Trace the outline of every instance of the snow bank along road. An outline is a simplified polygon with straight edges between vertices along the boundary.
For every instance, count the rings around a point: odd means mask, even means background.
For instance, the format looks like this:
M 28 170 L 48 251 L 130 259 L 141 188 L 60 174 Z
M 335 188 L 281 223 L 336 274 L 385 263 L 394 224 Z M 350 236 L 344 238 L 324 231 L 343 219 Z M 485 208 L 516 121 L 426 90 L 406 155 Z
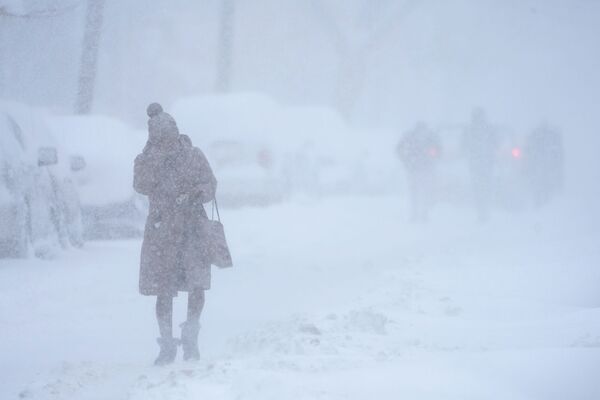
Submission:
M 56 262 L 1 260 L 0 265 L 0 398 L 63 399 L 584 399 L 600 399 L 600 255 L 598 225 L 574 220 L 548 209 L 545 215 L 498 216 L 488 225 L 478 226 L 469 211 L 437 209 L 429 226 L 415 226 L 405 223 L 405 208 L 400 198 L 336 198 L 318 202 L 298 202 L 261 209 L 243 209 L 223 213 L 236 264 L 232 270 L 214 270 L 213 288 L 208 294 L 201 335 L 202 360 L 197 363 L 178 362 L 162 369 L 150 366 L 157 351 L 152 299 L 137 294 L 139 241 L 88 243 L 83 250 L 69 252 Z M 177 321 L 183 321 L 185 295 L 176 300 Z

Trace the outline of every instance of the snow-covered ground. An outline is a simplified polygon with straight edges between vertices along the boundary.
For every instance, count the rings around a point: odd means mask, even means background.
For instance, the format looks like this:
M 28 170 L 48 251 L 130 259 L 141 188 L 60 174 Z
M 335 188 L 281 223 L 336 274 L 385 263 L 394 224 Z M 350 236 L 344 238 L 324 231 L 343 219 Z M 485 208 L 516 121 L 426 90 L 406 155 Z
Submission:
M 320 200 L 299 200 L 276 206 L 222 212 L 235 263 L 234 269 L 215 270 L 202 320 L 201 343 L 202 361 L 159 368 L 151 366 L 157 351 L 153 298 L 141 297 L 136 290 L 140 241 L 93 242 L 54 261 L 0 260 L 0 399 L 279 399 L 600 399 L 600 232 L 596 221 L 583 218 L 583 213 L 558 212 L 564 205 L 559 203 L 540 214 L 515 215 L 499 214 L 487 225 L 478 225 L 471 210 L 437 208 L 427 226 L 406 224 L 406 206 L 400 196 L 379 198 L 343 197 Z M 181 322 L 185 309 L 185 295 L 176 299 L 176 320 Z

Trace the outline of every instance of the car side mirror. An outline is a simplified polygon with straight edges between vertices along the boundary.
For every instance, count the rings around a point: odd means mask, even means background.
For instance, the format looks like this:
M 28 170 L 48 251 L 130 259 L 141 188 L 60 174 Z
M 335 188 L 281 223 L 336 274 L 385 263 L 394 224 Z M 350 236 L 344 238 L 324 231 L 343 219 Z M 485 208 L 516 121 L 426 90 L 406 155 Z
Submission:
M 85 169 L 87 165 L 85 158 L 81 156 L 77 155 L 75 156 L 71 156 L 70 159 L 70 168 L 72 172 L 76 172 L 81 171 Z
M 38 151 L 38 166 L 48 166 L 57 164 L 58 162 L 57 150 L 53 147 L 41 147 Z

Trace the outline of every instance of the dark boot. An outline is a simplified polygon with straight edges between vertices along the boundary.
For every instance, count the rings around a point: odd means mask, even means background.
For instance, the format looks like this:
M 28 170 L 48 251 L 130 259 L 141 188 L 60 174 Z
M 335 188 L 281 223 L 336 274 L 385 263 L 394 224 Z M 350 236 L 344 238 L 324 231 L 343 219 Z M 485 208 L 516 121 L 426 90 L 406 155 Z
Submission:
M 159 366 L 166 365 L 171 363 L 175 360 L 177 353 L 177 347 L 179 344 L 179 340 L 172 338 L 161 338 L 156 339 L 160 347 L 160 351 L 158 356 L 154 362 L 154 365 Z
M 200 326 L 198 321 L 194 322 L 186 321 L 180 325 L 182 329 L 181 336 L 181 340 L 183 351 L 183 356 L 184 360 L 189 361 L 187 360 L 195 361 L 199 360 L 200 356 L 198 346 L 198 337 Z

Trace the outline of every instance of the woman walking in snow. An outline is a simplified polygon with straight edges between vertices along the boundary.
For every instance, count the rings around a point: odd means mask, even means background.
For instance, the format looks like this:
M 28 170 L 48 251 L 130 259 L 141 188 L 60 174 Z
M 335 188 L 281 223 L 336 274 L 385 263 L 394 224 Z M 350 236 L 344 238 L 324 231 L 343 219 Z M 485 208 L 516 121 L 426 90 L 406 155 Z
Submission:
M 198 340 L 199 320 L 204 303 L 204 291 L 210 288 L 211 279 L 208 234 L 208 220 L 203 204 L 214 199 L 217 183 L 207 159 L 199 149 L 193 146 L 189 137 L 179 134 L 175 120 L 168 114 L 164 112 L 159 104 L 153 103 L 147 108 L 149 137 L 143 152 L 136 157 L 134 168 L 134 190 L 149 197 L 149 213 L 146 223 L 141 253 L 139 287 L 142 295 L 157 296 L 156 313 L 160 334 L 158 341 L 161 350 L 154 364 L 163 365 L 173 362 L 176 357 L 178 344 L 182 344 L 184 360 L 199 360 Z M 180 291 L 188 292 L 187 320 L 182 324 L 181 340 L 174 338 L 172 329 L 173 299 Z

